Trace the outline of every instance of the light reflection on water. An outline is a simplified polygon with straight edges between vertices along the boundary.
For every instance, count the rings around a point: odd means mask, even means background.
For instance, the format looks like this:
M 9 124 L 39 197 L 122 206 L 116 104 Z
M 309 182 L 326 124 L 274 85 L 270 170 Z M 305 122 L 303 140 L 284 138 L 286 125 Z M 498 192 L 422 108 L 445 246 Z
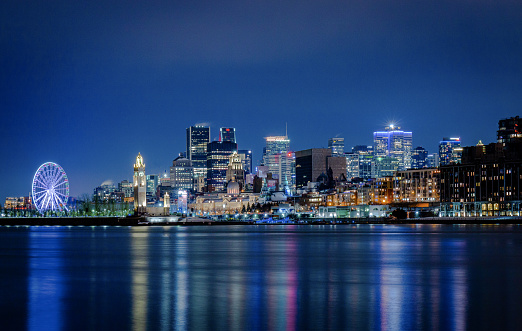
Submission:
M 445 329 L 460 330 L 517 327 L 522 321 L 519 308 L 522 304 L 522 263 L 522 229 L 516 226 L 487 227 L 423 226 L 344 226 L 306 226 L 132 227 L 0 227 L 0 281 L 3 285 L 0 310 L 4 321 L 10 318 L 6 329 L 89 329 L 234 330 L 257 329 L 267 330 L 318 329 Z

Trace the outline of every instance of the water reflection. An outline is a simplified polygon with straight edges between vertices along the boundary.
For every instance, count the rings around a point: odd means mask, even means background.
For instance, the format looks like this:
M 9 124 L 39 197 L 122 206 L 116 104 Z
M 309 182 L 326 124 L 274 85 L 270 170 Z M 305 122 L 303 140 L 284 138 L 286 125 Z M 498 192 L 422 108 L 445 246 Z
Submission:
M 322 227 L 292 226 L 225 226 L 221 227 L 92 227 L 39 227 L 22 229 L 0 228 L 0 264 L 3 268 L 0 278 L 17 293 L 10 293 L 10 288 L 4 288 L 2 298 L 10 298 L 9 304 L 2 302 L 3 312 L 15 307 L 20 322 L 15 329 L 101 329 L 254 330 L 307 329 L 453 329 L 514 328 L 522 322 L 518 307 L 522 304 L 521 267 L 519 260 L 522 255 L 522 231 L 518 228 L 488 227 L 326 226 Z

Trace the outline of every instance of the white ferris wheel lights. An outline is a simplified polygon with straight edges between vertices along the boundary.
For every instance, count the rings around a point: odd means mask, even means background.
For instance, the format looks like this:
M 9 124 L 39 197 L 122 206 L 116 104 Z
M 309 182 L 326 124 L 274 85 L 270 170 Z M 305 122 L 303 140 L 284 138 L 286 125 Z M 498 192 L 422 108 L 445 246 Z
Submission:
M 51 162 L 46 162 L 39 167 L 34 176 L 32 186 L 32 195 L 33 203 L 41 214 L 49 210 L 58 211 L 67 210 L 66 206 L 69 195 L 69 184 L 67 176 L 62 167 L 55 163 Z

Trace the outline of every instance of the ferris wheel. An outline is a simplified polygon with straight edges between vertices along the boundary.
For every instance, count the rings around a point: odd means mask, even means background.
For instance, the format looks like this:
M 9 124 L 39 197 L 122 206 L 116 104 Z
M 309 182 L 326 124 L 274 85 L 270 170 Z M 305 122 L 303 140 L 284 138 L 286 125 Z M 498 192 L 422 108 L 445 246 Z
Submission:
M 32 200 L 38 211 L 42 214 L 48 210 L 57 211 L 67 210 L 66 206 L 69 195 L 69 184 L 67 176 L 62 167 L 55 163 L 51 162 L 48 162 L 41 165 L 36 172 L 32 184 Z

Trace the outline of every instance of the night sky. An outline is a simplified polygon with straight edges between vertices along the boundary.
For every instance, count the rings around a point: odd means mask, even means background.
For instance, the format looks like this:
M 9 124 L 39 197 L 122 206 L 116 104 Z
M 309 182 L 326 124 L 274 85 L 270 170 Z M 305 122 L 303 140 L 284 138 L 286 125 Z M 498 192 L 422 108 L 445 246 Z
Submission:
M 392 121 L 413 134 L 413 146 L 424 146 L 432 154 L 443 136 L 460 136 L 464 145 L 494 142 L 499 119 L 522 114 L 522 1 L 305 1 L 95 1 L 0 1 L 0 127 L 2 148 L 0 198 L 2 206 L 6 196 L 29 195 L 33 174 L 43 162 L 52 161 L 61 165 L 68 174 L 72 197 L 90 192 L 105 180 L 132 180 L 132 166 L 139 151 L 143 156 L 149 173 L 162 173 L 170 167 L 174 158 L 186 148 L 186 128 L 197 123 L 209 123 L 213 140 L 221 126 L 236 127 L 239 149 L 252 149 L 256 165 L 261 156 L 265 135 L 284 135 L 286 121 L 292 150 L 327 146 L 328 137 L 345 137 L 346 150 L 357 144 L 372 144 L 372 133 Z

